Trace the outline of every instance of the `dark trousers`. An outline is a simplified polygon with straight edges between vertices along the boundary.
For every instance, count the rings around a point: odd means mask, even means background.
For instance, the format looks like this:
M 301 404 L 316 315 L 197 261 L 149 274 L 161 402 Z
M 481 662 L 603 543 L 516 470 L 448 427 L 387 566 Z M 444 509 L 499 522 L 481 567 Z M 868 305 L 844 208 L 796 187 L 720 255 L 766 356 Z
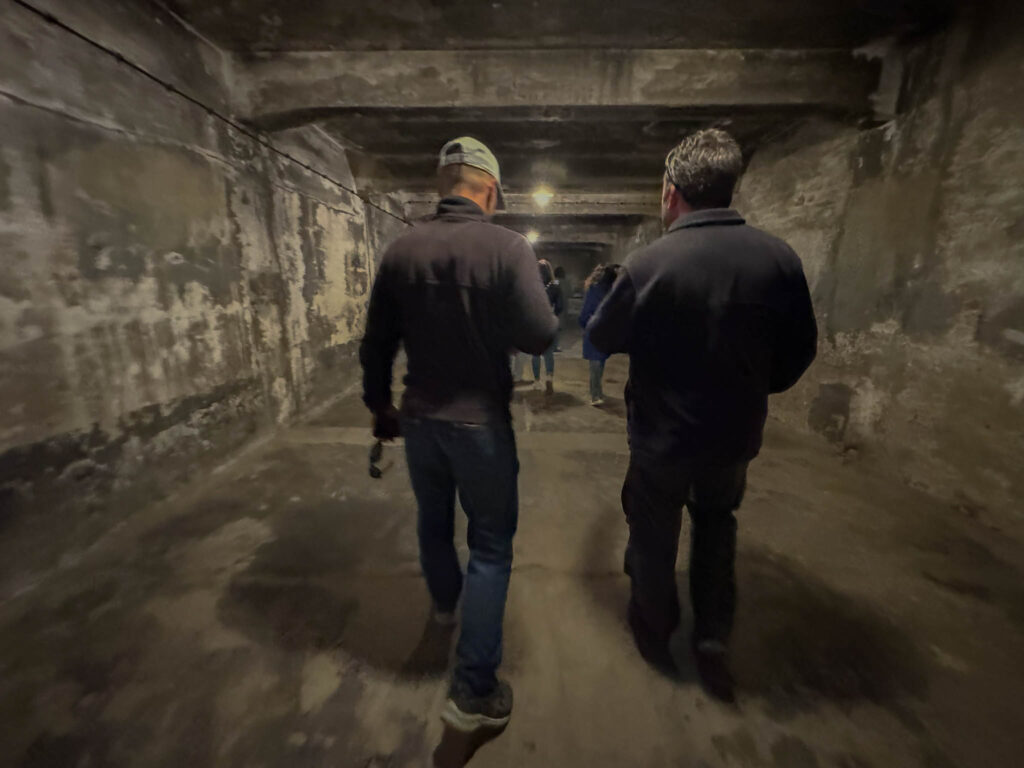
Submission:
M 488 695 L 497 685 L 496 672 L 502 657 L 502 627 L 513 556 L 513 541 L 518 519 L 517 477 L 519 468 L 513 431 L 509 424 L 475 425 L 424 419 L 404 419 L 402 426 L 411 481 L 418 505 L 418 531 L 421 563 L 430 593 L 439 611 L 454 611 L 461 594 L 462 604 L 461 632 L 456 651 L 455 681 L 470 687 L 476 695 Z M 456 492 L 468 520 L 469 563 L 464 578 L 454 546 L 454 520 Z
M 689 573 L 691 599 L 695 619 L 693 637 L 695 642 L 710 640 L 726 642 L 731 632 L 736 602 L 735 574 L 736 522 L 734 511 L 740 506 L 745 488 L 747 462 L 725 467 L 704 467 L 690 463 L 661 461 L 633 454 L 621 496 L 630 532 L 625 565 L 631 579 L 631 605 L 647 633 L 658 639 L 666 641 L 679 623 L 680 613 L 675 575 L 683 505 L 688 508 L 692 523 Z

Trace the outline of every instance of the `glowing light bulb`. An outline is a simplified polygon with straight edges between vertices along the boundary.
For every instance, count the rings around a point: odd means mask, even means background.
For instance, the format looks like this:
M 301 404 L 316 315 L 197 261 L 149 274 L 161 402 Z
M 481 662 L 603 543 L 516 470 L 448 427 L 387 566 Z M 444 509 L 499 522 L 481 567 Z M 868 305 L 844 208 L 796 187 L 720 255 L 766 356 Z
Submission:
M 534 201 L 538 207 L 543 208 L 547 206 L 554 197 L 554 193 L 548 186 L 540 186 L 533 192 L 532 196 Z
M 535 230 L 530 230 L 526 236 L 527 240 L 531 243 L 535 243 L 539 240 L 540 234 Z

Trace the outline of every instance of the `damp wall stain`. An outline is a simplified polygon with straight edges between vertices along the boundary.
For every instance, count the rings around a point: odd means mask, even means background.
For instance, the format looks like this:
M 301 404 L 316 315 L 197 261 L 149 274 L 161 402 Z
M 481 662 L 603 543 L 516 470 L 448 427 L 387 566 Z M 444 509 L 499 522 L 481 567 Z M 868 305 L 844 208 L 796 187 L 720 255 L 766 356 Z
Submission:
M 2 150 L 0 150 L 0 211 L 7 210 L 11 207 L 10 174 L 10 167 L 4 158 Z
M 0 10 L 0 57 L 18 57 L 21 66 L 3 68 L 4 90 L 41 96 L 53 107 L 43 111 L 10 99 L 0 104 L 4 138 L 0 154 L 0 226 L 6 273 L 0 284 L 0 452 L 4 470 L 0 485 L 5 522 L 25 518 L 34 499 L 79 510 L 95 506 L 134 484 L 164 488 L 163 475 L 181 476 L 238 446 L 260 428 L 292 418 L 324 391 L 338 391 L 355 378 L 354 344 L 361 332 L 368 290 L 367 243 L 385 228 L 366 221 L 362 204 L 306 169 L 269 154 L 268 150 L 97 49 L 69 44 L 38 18 L 14 6 Z M 274 138 L 313 167 L 330 168 L 333 177 L 350 177 L 344 151 L 305 128 Z M 110 33 L 145 40 L 154 57 L 162 51 L 190 60 L 202 44 L 147 22 L 145 29 L 112 29 Z M 224 87 L 207 71 L 183 66 L 196 93 L 217 93 Z
M 898 116 L 888 124 L 865 130 L 826 121 L 812 121 L 789 137 L 758 149 L 752 158 L 735 203 L 752 223 L 786 239 L 803 259 L 822 333 L 817 361 L 795 389 L 773 400 L 772 414 L 795 427 L 815 431 L 831 442 L 857 449 L 920 488 L 950 499 L 965 497 L 991 515 L 1019 518 L 1024 476 L 1019 472 L 1020 435 L 1024 430 L 1024 241 L 1019 236 L 1024 189 L 1018 181 L 1024 168 L 1024 102 L 1017 98 L 1024 38 L 1004 32 L 1016 26 L 1009 4 L 998 4 L 939 33 L 911 44 L 904 53 L 909 73 Z

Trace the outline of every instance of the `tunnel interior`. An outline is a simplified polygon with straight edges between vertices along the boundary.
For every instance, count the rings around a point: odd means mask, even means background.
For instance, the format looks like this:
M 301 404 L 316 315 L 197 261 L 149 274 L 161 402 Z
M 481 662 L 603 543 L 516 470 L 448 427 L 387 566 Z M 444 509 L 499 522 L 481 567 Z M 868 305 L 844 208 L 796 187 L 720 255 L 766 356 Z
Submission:
M 435 211 L 437 150 L 455 135 L 483 139 L 501 162 L 508 208 L 493 221 L 529 237 L 537 255 L 563 268 L 567 302 L 554 399 L 519 391 L 512 410 L 521 445 L 524 525 L 510 600 L 507 668 L 539 706 L 474 759 L 479 765 L 922 766 L 1014 765 L 1019 758 L 1024 647 L 1024 184 L 1024 18 L 1016 3 L 912 0 L 541 2 L 403 0 L 374 6 L 323 0 L 12 0 L 0 9 L 0 750 L 12 766 L 156 765 L 414 765 L 436 742 L 440 680 L 423 660 L 431 651 L 416 560 L 414 505 L 398 448 L 381 484 L 364 477 L 369 417 L 359 400 L 357 349 L 379 260 L 387 244 Z M 740 591 L 748 595 L 736 665 L 752 701 L 740 714 L 712 711 L 685 685 L 612 660 L 631 652 L 619 614 L 623 528 L 617 495 L 625 467 L 625 359 L 609 362 L 609 407 L 587 409 L 577 318 L 587 277 L 597 264 L 618 263 L 661 236 L 660 197 L 665 156 L 684 134 L 703 127 L 724 127 L 741 143 L 746 167 L 733 206 L 752 224 L 788 241 L 803 260 L 821 333 L 817 361 L 795 388 L 772 399 L 768 439 L 741 523 Z

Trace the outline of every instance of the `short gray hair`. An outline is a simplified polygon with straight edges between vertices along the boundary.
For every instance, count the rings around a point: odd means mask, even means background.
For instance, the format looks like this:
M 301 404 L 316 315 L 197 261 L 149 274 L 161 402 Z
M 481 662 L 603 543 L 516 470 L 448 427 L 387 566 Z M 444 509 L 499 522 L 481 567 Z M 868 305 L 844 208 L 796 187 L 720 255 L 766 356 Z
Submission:
M 713 128 L 700 130 L 684 138 L 666 157 L 665 171 L 669 181 L 675 185 L 684 199 L 691 207 L 700 208 L 728 207 L 731 203 L 734 189 L 743 169 L 742 153 L 737 142 L 724 130 Z

